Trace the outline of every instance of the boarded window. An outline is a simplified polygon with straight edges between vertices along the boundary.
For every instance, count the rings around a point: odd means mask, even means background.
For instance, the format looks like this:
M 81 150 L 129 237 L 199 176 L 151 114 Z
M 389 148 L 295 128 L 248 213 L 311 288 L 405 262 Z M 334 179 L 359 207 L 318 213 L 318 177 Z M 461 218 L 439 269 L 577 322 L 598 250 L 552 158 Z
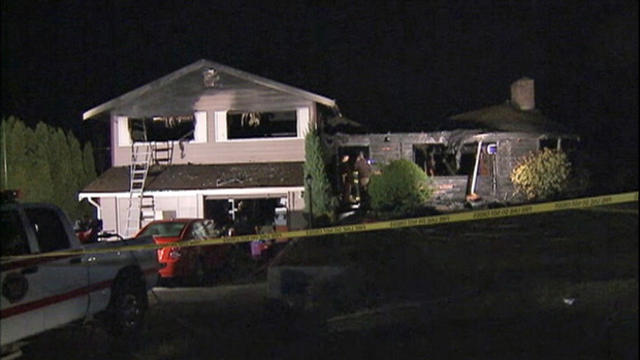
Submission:
M 227 112 L 227 139 L 241 139 L 264 138 L 298 137 L 297 118 L 297 111 L 281 111 L 279 112 Z

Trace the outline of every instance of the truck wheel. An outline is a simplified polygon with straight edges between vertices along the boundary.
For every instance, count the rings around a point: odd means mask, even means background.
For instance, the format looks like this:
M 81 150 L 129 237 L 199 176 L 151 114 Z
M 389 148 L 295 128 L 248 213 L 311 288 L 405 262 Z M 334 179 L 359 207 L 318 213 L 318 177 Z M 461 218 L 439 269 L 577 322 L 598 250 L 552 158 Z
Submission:
M 128 336 L 138 331 L 142 324 L 147 305 L 144 283 L 133 274 L 129 274 L 119 279 L 116 283 L 113 289 L 108 320 L 109 324 L 109 331 L 116 336 Z

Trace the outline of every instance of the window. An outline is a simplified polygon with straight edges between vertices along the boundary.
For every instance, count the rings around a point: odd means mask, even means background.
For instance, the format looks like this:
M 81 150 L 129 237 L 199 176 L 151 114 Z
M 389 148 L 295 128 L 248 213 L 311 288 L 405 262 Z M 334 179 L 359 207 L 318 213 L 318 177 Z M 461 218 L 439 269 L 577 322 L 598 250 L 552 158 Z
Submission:
M 206 122 L 206 112 L 197 112 L 190 114 L 171 116 L 137 117 L 117 117 L 116 120 L 118 128 L 119 146 L 127 146 L 131 145 L 132 141 L 141 142 L 184 141 L 196 142 L 197 143 L 206 142 L 207 137 Z
M 2 230 L 2 240 L 0 243 L 0 254 L 3 256 L 8 256 L 21 255 L 30 253 L 27 238 L 18 213 L 16 210 L 4 210 L 0 212 L 0 227 Z
M 542 138 L 544 139 L 539 139 L 539 150 L 548 149 L 554 150 L 558 149 L 558 139 L 556 138 Z
M 303 138 L 309 125 L 309 108 L 299 108 L 295 110 L 283 111 L 264 111 L 260 112 L 242 111 L 230 111 L 226 112 L 222 111 L 215 113 L 215 132 L 217 141 L 256 139 L 289 138 Z
M 578 148 L 579 141 L 575 139 L 571 138 L 562 138 L 561 141 L 560 146 L 561 144 L 561 149 L 567 153 L 575 152 Z
M 36 236 L 41 252 L 49 252 L 69 248 L 70 244 L 64 227 L 57 213 L 51 209 L 41 208 L 25 209 L 27 217 L 29 220 Z
M 460 152 L 459 164 L 457 172 L 457 175 L 472 175 L 475 167 L 478 143 L 466 143 L 461 147 Z
M 419 145 L 414 145 L 414 161 L 419 166 L 430 176 L 450 176 L 456 174 L 456 162 L 455 155 L 447 150 L 444 144 L 421 144 Z
M 188 223 L 182 222 L 158 222 L 147 226 L 140 236 L 150 236 L 155 235 L 165 237 L 178 237 L 187 224 Z
M 295 111 L 287 111 L 285 112 L 227 112 L 227 139 L 267 138 L 274 137 L 297 137 L 297 120 Z

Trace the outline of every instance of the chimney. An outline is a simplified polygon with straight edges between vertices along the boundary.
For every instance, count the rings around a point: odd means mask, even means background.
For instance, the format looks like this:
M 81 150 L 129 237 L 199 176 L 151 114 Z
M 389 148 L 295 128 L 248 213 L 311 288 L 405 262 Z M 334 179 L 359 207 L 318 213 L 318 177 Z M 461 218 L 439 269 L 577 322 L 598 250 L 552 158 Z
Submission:
M 526 77 L 524 77 L 517 80 L 511 84 L 511 104 L 517 108 L 521 110 L 533 110 L 535 107 L 535 97 L 534 80 Z

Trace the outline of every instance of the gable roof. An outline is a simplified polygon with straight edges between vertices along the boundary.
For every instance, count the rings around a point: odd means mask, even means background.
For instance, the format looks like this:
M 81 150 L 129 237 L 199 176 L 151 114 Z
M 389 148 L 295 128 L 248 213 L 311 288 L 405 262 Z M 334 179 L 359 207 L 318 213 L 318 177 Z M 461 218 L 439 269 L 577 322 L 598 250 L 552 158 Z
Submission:
M 480 129 L 492 131 L 521 132 L 568 132 L 567 127 L 552 121 L 543 114 L 538 109 L 528 110 L 519 110 L 507 102 L 502 104 L 490 106 L 456 115 L 447 118 L 439 130 L 470 129 Z
M 86 120 L 104 112 L 108 111 L 119 106 L 124 105 L 152 91 L 165 87 L 170 84 L 187 75 L 197 72 L 201 72 L 207 69 L 212 68 L 219 72 L 259 85 L 296 96 L 325 105 L 329 107 L 336 107 L 335 100 L 269 79 L 205 59 L 201 59 L 193 63 L 160 78 L 135 89 L 88 110 L 83 113 L 83 120 Z
M 214 189 L 303 186 L 303 162 L 281 162 L 279 163 L 256 163 L 234 164 L 200 165 L 189 164 L 185 165 L 173 165 L 166 167 L 154 166 L 150 168 L 144 187 L 145 191 L 195 190 Z M 81 192 L 88 193 L 113 192 L 126 192 L 130 190 L 129 175 L 129 166 L 113 167 L 107 170 L 95 180 L 87 185 Z

